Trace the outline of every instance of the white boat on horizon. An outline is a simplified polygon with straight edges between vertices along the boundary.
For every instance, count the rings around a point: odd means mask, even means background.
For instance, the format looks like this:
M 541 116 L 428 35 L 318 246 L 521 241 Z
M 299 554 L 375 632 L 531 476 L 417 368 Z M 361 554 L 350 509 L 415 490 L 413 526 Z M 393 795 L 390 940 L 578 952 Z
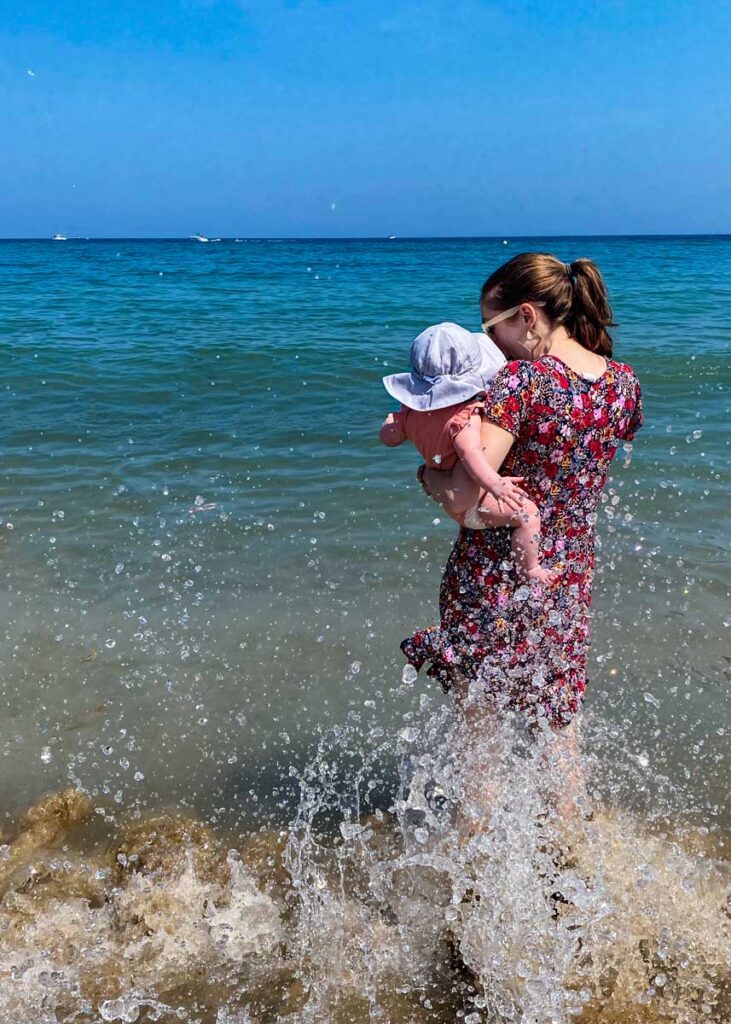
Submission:
M 53 236 L 51 240 L 56 241 L 63 241 L 67 240 L 67 237 L 59 233 L 58 233 Z
M 200 233 L 190 236 L 191 240 L 198 241 L 198 242 L 207 243 L 210 241 L 209 238 Z

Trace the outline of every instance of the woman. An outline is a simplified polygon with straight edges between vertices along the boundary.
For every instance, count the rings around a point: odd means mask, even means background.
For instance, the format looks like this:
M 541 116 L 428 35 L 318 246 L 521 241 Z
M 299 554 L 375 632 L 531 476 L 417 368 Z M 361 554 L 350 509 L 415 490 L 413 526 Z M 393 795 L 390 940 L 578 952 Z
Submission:
M 530 723 L 561 730 L 573 720 L 584 696 L 597 507 L 617 445 L 630 441 L 642 422 L 640 386 L 630 366 L 612 360 L 612 315 L 601 273 L 587 258 L 565 264 L 549 254 L 527 253 L 516 256 L 489 276 L 480 294 L 484 330 L 512 359 L 498 374 L 488 394 L 481 436 L 489 464 L 513 477 L 523 477 L 525 490 L 540 510 L 542 561 L 556 572 L 549 588 L 517 586 L 508 529 L 461 530 L 446 567 L 440 593 L 441 624 L 415 633 L 401 645 L 405 656 L 418 669 L 428 661 L 431 674 L 464 697 L 468 691 L 493 707 L 527 713 Z M 426 490 L 452 513 L 478 497 L 463 476 L 451 480 L 445 472 L 425 470 L 421 476 Z

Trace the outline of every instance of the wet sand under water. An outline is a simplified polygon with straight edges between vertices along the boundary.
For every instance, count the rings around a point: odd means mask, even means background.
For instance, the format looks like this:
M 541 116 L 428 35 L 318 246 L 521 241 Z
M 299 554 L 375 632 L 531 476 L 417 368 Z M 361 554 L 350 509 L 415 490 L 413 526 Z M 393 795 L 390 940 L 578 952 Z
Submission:
M 536 1022 L 577 1020 L 589 1024 L 725 1021 L 731 1020 L 731 865 L 704 834 L 652 834 L 624 811 L 598 810 L 567 841 L 546 818 L 520 833 L 533 845 L 529 852 L 498 806 L 488 831 L 459 854 L 451 837 L 428 841 L 382 811 L 322 835 L 302 816 L 289 829 L 260 831 L 242 840 L 174 815 L 140 818 L 100 840 L 92 803 L 81 790 L 67 789 L 39 800 L 27 810 L 14 833 L 0 837 L 0 1022 L 4 1024 L 96 1021 L 195 1021 L 204 1024 L 339 1022 Z

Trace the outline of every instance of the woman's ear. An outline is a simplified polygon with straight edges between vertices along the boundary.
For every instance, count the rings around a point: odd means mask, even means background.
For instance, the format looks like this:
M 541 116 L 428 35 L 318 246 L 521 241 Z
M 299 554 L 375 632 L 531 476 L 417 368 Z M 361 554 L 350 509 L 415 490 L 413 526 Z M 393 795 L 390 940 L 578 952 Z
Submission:
M 520 308 L 520 315 L 527 329 L 533 328 L 537 320 L 537 313 L 534 307 L 528 303 L 523 303 Z

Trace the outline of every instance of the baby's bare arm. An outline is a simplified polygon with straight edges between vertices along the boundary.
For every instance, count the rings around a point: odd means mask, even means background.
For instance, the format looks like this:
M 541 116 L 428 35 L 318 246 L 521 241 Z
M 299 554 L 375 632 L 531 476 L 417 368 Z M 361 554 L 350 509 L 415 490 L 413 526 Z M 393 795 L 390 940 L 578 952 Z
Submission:
M 400 424 L 400 419 L 399 414 L 389 413 L 382 425 L 380 429 L 379 436 L 382 443 L 389 447 L 395 447 L 400 445 L 407 440 L 406 436 Z
M 488 460 L 482 441 L 482 418 L 477 414 L 472 416 L 466 426 L 459 432 L 454 441 L 454 446 L 462 464 L 481 489 L 494 497 L 501 513 L 516 513 L 520 511 L 524 495 L 513 478 L 501 477 Z

